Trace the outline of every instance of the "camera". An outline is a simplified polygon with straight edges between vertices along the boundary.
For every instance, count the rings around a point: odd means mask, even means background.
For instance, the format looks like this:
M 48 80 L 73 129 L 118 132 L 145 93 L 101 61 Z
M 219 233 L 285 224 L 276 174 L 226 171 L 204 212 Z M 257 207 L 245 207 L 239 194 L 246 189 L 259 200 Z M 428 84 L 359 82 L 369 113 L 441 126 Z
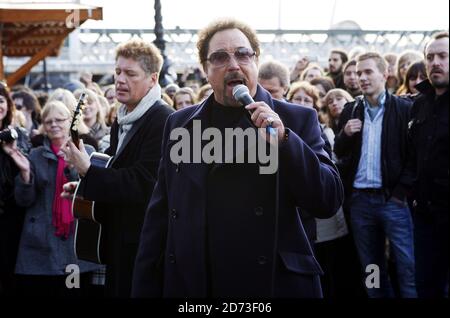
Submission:
M 16 139 L 17 139 L 18 135 L 17 130 L 14 128 L 8 128 L 0 132 L 0 141 L 8 143 Z

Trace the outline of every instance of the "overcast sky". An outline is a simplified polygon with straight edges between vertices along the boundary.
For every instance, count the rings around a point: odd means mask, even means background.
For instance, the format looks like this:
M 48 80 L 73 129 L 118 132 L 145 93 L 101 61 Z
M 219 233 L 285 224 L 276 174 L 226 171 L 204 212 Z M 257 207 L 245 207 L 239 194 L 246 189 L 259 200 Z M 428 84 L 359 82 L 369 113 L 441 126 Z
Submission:
M 449 0 L 443 0 L 300 0 L 162 0 L 163 27 L 169 29 L 177 27 L 199 29 L 215 18 L 226 16 L 235 17 L 245 21 L 256 29 L 275 29 L 279 27 L 283 29 L 327 29 L 334 23 L 345 20 L 353 20 L 366 30 L 436 30 L 449 28 Z M 154 28 L 154 0 L 81 0 L 82 3 L 99 5 L 103 7 L 104 20 L 100 22 L 92 21 L 87 22 L 83 27 L 98 28 Z

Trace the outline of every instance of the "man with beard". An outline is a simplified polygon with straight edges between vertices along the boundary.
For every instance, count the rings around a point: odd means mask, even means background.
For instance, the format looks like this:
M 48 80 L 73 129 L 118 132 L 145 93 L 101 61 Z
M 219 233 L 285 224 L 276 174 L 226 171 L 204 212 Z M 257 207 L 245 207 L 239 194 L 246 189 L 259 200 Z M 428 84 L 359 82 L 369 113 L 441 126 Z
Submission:
M 346 52 L 342 50 L 338 49 L 334 49 L 330 52 L 329 63 L 329 71 L 327 76 L 331 77 L 335 85 L 335 88 L 345 89 L 343 78 L 343 66 L 348 60 L 348 56 Z
M 409 132 L 412 153 L 411 160 L 411 166 L 415 171 L 415 181 L 413 189 L 413 209 L 415 240 L 416 270 L 416 277 L 418 296 L 427 298 L 448 297 L 449 275 L 449 208 L 448 204 L 449 166 L 449 124 L 449 32 L 436 33 L 425 47 L 425 60 L 428 79 L 415 86 L 422 93 L 415 102 L 413 106 Z

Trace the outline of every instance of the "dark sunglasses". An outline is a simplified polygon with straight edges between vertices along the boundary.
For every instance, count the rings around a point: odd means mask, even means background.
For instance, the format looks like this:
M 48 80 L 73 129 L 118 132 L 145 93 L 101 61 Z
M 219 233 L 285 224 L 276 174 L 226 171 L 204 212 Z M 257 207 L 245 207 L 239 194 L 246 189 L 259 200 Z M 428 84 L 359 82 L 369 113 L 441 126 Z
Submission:
M 256 53 L 251 50 L 247 48 L 242 47 L 238 48 L 232 53 L 225 51 L 218 51 L 211 53 L 207 59 L 213 66 L 217 67 L 221 67 L 228 64 L 231 60 L 231 56 L 234 55 L 235 60 L 242 65 L 249 64 L 252 60 Z

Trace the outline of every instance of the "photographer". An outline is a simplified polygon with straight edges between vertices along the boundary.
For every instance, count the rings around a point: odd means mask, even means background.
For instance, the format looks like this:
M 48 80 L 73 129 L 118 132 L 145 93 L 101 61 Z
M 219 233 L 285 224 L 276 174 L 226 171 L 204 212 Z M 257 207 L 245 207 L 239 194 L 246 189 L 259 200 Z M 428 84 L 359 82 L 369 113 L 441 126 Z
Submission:
M 24 130 L 12 126 L 15 113 L 15 107 L 8 88 L 4 83 L 0 82 L 0 142 L 1 146 L 0 153 L 0 249 L 0 296 L 7 295 L 11 295 L 14 291 L 14 277 L 13 275 L 19 240 L 23 221 L 23 209 L 17 207 L 14 197 L 14 179 L 19 171 L 12 159 L 5 150 L 9 146 L 10 148 L 12 143 L 16 144 L 15 149 L 19 149 L 23 153 L 27 153 L 29 149 L 28 137 Z

